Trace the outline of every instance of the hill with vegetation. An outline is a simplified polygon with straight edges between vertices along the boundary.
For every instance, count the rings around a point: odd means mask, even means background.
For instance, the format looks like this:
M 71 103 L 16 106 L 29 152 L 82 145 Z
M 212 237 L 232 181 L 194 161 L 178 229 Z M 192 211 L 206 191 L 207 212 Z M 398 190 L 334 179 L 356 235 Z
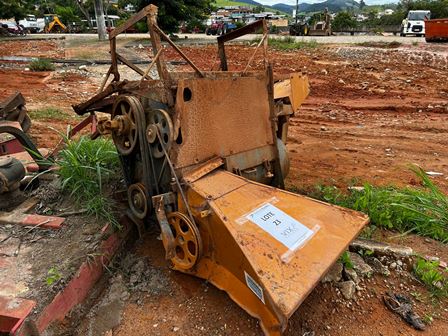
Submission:
M 312 4 L 308 3 L 299 3 L 299 12 L 316 12 L 323 11 L 326 7 L 331 12 L 337 12 L 345 10 L 355 9 L 359 8 L 359 3 L 353 0 L 328 0 L 321 2 Z M 295 8 L 295 6 L 281 3 L 272 6 L 273 8 L 287 12 L 291 14 Z

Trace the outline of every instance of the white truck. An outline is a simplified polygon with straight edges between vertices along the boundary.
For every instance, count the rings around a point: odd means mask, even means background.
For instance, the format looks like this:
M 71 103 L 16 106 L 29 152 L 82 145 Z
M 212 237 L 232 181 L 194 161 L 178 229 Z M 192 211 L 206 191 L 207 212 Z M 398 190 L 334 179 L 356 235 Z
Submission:
M 401 36 L 414 35 L 419 37 L 425 35 L 425 22 L 423 21 L 430 19 L 431 12 L 428 10 L 412 10 L 408 12 L 407 18 L 403 19 L 402 25 Z
M 33 15 L 27 15 L 24 19 L 19 21 L 19 25 L 28 32 L 31 33 L 36 33 L 42 31 L 45 25 L 43 21 L 41 22 Z

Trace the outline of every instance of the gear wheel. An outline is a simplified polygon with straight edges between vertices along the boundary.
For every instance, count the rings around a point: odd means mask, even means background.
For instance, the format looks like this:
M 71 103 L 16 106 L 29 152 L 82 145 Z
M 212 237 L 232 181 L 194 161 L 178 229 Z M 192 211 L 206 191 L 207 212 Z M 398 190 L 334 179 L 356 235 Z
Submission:
M 117 98 L 113 106 L 112 115 L 112 119 L 119 124 L 119 127 L 112 132 L 112 137 L 116 145 L 118 152 L 123 155 L 127 155 L 131 154 L 137 144 L 138 134 L 136 120 L 136 113 L 143 111 L 143 108 L 138 98 L 131 96 L 122 95 Z
M 168 152 L 170 149 L 174 140 L 174 127 L 170 116 L 165 110 L 161 109 L 157 109 L 150 111 L 146 135 L 151 148 L 152 153 L 155 158 L 160 158 L 164 157 L 164 153 L 163 148 Z M 159 139 L 157 135 L 157 130 L 159 133 L 161 141 Z
M 146 194 L 146 190 L 143 184 L 138 183 L 131 185 L 128 189 L 127 193 L 128 197 L 128 203 L 131 210 L 134 215 L 139 219 L 144 219 L 148 212 L 148 204 Z
M 175 268 L 183 270 L 189 270 L 195 265 L 200 258 L 202 253 L 202 242 L 199 231 L 195 224 L 186 216 L 179 212 L 173 212 L 168 214 L 167 218 L 175 240 L 175 257 L 171 259 Z

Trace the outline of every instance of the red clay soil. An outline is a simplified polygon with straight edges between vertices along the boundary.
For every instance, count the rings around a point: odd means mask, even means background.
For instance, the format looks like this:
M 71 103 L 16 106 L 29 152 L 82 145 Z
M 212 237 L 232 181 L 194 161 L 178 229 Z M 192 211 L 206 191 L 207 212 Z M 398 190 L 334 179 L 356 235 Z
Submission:
M 76 117 L 71 107 L 71 105 L 86 99 L 95 93 L 96 86 L 92 85 L 89 79 L 77 73 L 66 73 L 60 74 L 53 72 L 33 72 L 16 69 L 0 69 L 0 77 L 2 82 L 8 84 L 0 87 L 0 100 L 18 91 L 22 93 L 26 101 L 26 106 L 29 111 L 51 108 L 59 110 L 61 114 L 59 119 L 50 119 L 43 117 L 32 120 L 32 126 L 29 132 L 30 134 L 40 147 L 52 148 L 57 145 L 61 138 L 57 131 L 65 133 L 68 125 L 76 125 L 81 119 Z
M 9 40 L 7 41 L 0 41 L 0 56 L 13 56 L 30 57 L 53 58 L 64 58 L 65 54 L 63 45 L 65 41 L 59 40 L 21 40 L 13 41 Z
M 346 301 L 336 292 L 335 287 L 328 284 L 319 284 L 291 318 L 285 336 L 301 336 L 314 330 L 316 335 L 340 336 L 405 335 L 440 336 L 448 334 L 448 322 L 447 300 L 431 303 L 426 290 L 418 282 L 408 275 L 392 271 L 392 275 L 388 277 L 377 275 L 362 284 L 363 290 L 357 293 L 354 301 Z M 114 336 L 172 335 L 177 333 L 181 335 L 247 335 L 262 336 L 263 334 L 256 319 L 252 318 L 233 302 L 226 293 L 203 281 L 194 277 L 170 270 L 164 260 L 164 250 L 162 244 L 154 234 L 147 234 L 139 243 L 135 251 L 139 258 L 148 258 L 151 265 L 163 272 L 169 280 L 167 287 L 168 295 L 135 295 L 126 306 L 120 326 L 113 331 Z M 424 303 L 414 299 L 416 312 L 422 317 L 434 317 L 434 321 L 424 332 L 414 330 L 397 316 L 386 308 L 381 297 L 388 291 L 413 295 Z M 405 242 L 415 244 L 415 250 L 424 255 L 431 254 L 431 249 L 444 250 L 443 255 L 438 255 L 443 259 L 448 257 L 448 252 L 442 244 L 411 235 Z

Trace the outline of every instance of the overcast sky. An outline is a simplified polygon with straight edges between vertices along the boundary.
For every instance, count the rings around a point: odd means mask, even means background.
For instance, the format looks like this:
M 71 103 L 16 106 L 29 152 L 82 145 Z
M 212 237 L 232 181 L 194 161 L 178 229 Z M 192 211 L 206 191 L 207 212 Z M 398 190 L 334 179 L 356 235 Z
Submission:
M 296 4 L 296 0 L 256 0 L 256 1 L 265 5 L 272 5 L 280 3 L 294 5 Z M 377 4 L 391 3 L 395 3 L 399 1 L 397 0 L 366 0 L 365 2 L 370 5 Z M 324 0 L 299 0 L 299 4 L 302 3 L 314 3 L 326 1 Z

